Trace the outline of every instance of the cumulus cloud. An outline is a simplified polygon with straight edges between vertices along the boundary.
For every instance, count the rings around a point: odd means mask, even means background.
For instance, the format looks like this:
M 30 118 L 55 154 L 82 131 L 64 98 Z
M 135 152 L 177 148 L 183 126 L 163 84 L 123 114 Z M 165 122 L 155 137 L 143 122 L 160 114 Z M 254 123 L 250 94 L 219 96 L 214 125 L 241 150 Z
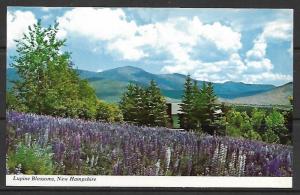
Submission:
M 32 12 L 28 11 L 18 11 L 20 10 L 12 12 L 10 11 L 7 12 L 7 47 L 10 48 L 16 47 L 15 46 L 15 41 L 13 40 L 17 40 L 21 38 L 22 38 L 24 32 L 25 34 L 28 30 L 28 26 L 32 25 L 37 22 L 37 21 L 34 14 Z
M 289 75 L 285 75 L 281 74 L 273 73 L 274 66 L 271 61 L 271 60 L 266 57 L 266 53 L 268 45 L 268 42 L 276 40 L 279 41 L 292 41 L 292 23 L 289 21 L 278 20 L 267 23 L 262 32 L 259 36 L 257 36 L 253 42 L 253 48 L 246 53 L 245 64 L 247 68 L 247 72 L 243 76 L 245 82 L 255 83 L 256 82 L 260 82 L 265 80 L 272 81 L 278 80 L 283 81 L 291 81 L 292 77 Z
M 185 65 L 191 62 L 190 53 L 200 39 L 212 42 L 219 49 L 229 52 L 236 51 L 242 47 L 240 33 L 234 31 L 229 27 L 217 22 L 212 24 L 203 24 L 197 16 L 189 20 L 186 18 L 174 18 L 149 24 L 139 25 L 134 21 L 127 18 L 125 13 L 122 9 L 100 8 L 75 8 L 65 13 L 62 17 L 58 18 L 58 21 L 62 30 L 68 33 L 72 33 L 94 39 L 100 41 L 107 41 L 107 47 L 108 51 L 118 53 L 122 59 L 131 60 L 139 60 L 149 56 L 146 48 L 150 48 L 153 50 L 166 52 L 173 57 L 177 64 Z M 167 66 L 164 70 L 168 70 Z
M 238 53 L 234 53 L 230 55 L 228 60 L 216 61 L 217 62 L 201 63 L 199 64 L 196 69 L 191 75 L 195 78 L 199 80 L 211 81 L 216 82 L 224 82 L 229 80 L 236 81 L 240 81 L 240 74 L 242 74 L 246 69 L 245 63 L 242 60 L 239 54 Z
M 278 20 L 270 22 L 265 26 L 263 33 L 261 35 L 262 38 L 267 39 L 276 39 L 288 41 L 291 40 L 292 36 L 293 27 L 291 22 L 282 20 Z
M 248 74 L 243 75 L 243 81 L 247 83 L 260 83 L 262 81 L 279 81 L 288 82 L 293 80 L 293 77 L 290 75 L 277 73 L 267 72 L 263 72 L 265 73 L 258 74 L 246 75 Z
M 252 49 L 247 52 L 246 56 L 250 66 L 252 65 L 254 67 L 261 68 L 259 65 L 259 61 L 261 61 L 261 66 L 263 66 L 267 65 L 268 68 L 271 68 L 271 66 L 266 64 L 270 64 L 270 60 L 265 58 L 266 56 L 266 52 L 268 44 L 269 41 L 276 40 L 288 41 L 292 40 L 292 23 L 288 21 L 284 21 L 278 20 L 280 21 L 274 21 L 270 22 L 264 27 L 263 32 L 253 41 L 254 45 Z M 254 63 L 251 62 L 254 61 Z
M 136 26 L 135 22 L 127 22 L 125 14 L 122 9 L 100 8 L 75 8 L 66 12 L 63 16 L 58 18 L 58 21 L 60 25 L 60 28 L 68 32 L 69 33 L 73 33 L 91 38 L 95 40 L 112 40 L 116 38 L 125 38 L 131 36 L 136 32 Z

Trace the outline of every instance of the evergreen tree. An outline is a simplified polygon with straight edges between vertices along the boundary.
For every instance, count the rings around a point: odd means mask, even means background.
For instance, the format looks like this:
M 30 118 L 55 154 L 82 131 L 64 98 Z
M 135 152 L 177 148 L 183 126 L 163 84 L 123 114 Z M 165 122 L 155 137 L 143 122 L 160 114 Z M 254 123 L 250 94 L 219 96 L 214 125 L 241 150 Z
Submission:
M 127 90 L 123 95 L 119 104 L 120 109 L 122 110 L 123 116 L 125 121 L 132 122 L 136 122 L 137 117 L 138 119 L 138 114 L 139 110 L 137 110 L 137 105 L 138 87 L 137 85 L 131 83 L 127 86 Z
M 129 84 L 126 91 L 123 95 L 120 102 L 120 108 L 122 111 L 124 116 L 124 120 L 138 125 L 157 126 L 166 126 L 168 117 L 167 116 L 167 110 L 165 98 L 161 95 L 160 90 L 155 82 L 152 80 L 149 87 L 145 90 L 137 85 L 135 84 Z
M 204 111 L 206 108 L 205 101 L 205 97 L 201 92 L 197 84 L 197 81 L 194 81 L 194 84 L 192 90 L 193 97 L 192 100 L 192 112 L 191 116 L 192 116 L 190 123 L 191 128 L 197 130 L 197 131 L 201 131 L 202 129 L 202 123 L 204 119 Z
M 182 103 L 180 104 L 181 110 L 180 108 L 181 114 L 179 119 L 180 121 L 180 127 L 186 129 L 186 130 L 190 130 L 194 128 L 192 112 L 193 112 L 193 97 L 194 99 L 193 92 L 192 80 L 190 76 L 191 75 L 187 75 L 186 80 L 184 86 L 184 94 L 182 98 Z
M 207 117 L 203 124 L 205 128 L 204 128 L 206 132 L 210 134 L 214 134 L 216 133 L 214 128 L 215 128 L 214 124 L 216 120 L 219 120 L 219 117 L 216 112 L 219 107 L 216 104 L 217 97 L 216 96 L 214 92 L 213 85 L 211 82 L 208 82 L 207 87 L 201 91 L 204 93 L 202 94 L 206 96 L 206 107 L 207 107 L 206 111 L 206 115 Z
M 147 112 L 146 118 L 148 119 L 147 124 L 151 126 L 166 126 L 167 124 L 168 117 L 167 114 L 167 110 L 166 101 L 164 97 L 161 94 L 160 90 L 154 80 L 151 80 L 150 85 L 147 89 L 146 92 L 147 96 L 144 98 L 147 100 L 146 105 L 147 103 L 147 108 L 148 114 Z
M 134 102 L 136 106 L 136 112 L 135 116 L 134 121 L 136 124 L 145 125 L 147 125 L 147 121 L 148 109 L 147 111 L 146 106 L 147 102 L 145 100 L 146 95 L 146 91 L 141 87 L 137 85 L 135 85 L 135 95 Z

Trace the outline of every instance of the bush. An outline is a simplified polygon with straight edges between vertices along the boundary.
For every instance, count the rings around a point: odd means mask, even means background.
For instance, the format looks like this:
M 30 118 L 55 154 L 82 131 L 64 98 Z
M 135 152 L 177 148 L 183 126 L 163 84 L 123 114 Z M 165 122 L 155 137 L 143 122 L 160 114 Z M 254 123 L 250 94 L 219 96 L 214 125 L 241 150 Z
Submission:
M 285 120 L 284 115 L 274 109 L 273 110 L 266 118 L 266 123 L 267 131 L 271 131 L 275 133 L 274 134 L 278 136 L 280 140 L 280 143 L 283 143 L 285 139 L 288 135 L 289 134 L 288 130 L 285 125 Z
M 265 118 L 266 114 L 264 110 L 259 110 L 256 108 L 254 108 L 251 113 L 251 121 L 253 126 L 253 130 L 254 129 L 261 134 L 263 134 L 265 129 Z
M 226 115 L 226 122 L 227 120 L 226 127 L 226 135 L 234 137 L 238 137 L 242 136 L 241 128 L 243 121 L 243 117 L 241 113 L 234 110 L 230 110 Z
M 123 120 L 123 116 L 121 111 L 117 105 L 113 104 L 106 103 L 102 101 L 98 101 L 97 103 L 96 110 L 96 120 L 103 120 L 107 122 L 122 122 Z
M 280 140 L 278 136 L 271 130 L 267 130 L 262 136 L 263 141 L 270 143 L 280 143 Z
M 243 137 L 244 137 L 251 140 L 257 140 L 261 141 L 262 139 L 260 135 L 260 134 L 253 130 L 249 130 L 251 131 L 246 132 Z
M 52 158 L 53 154 L 52 151 L 51 146 L 45 148 L 41 148 L 38 144 L 35 144 L 35 143 L 30 146 L 20 143 L 17 147 L 15 152 L 11 151 L 8 152 L 8 160 L 7 165 L 10 173 L 14 173 L 16 170 L 21 168 L 21 170 L 17 170 L 25 174 L 30 174 L 49 175 L 53 174 L 53 169 L 54 171 Z

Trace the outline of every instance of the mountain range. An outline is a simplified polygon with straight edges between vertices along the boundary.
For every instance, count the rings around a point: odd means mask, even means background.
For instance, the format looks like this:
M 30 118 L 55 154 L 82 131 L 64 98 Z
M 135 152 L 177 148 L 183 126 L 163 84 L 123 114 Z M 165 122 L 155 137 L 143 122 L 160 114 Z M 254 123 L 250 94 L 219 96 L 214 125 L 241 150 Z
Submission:
M 118 102 L 122 94 L 126 89 L 129 82 L 135 83 L 142 86 L 147 86 L 152 79 L 156 81 L 157 84 L 168 101 L 175 102 L 179 102 L 183 93 L 186 76 L 178 73 L 170 74 L 153 74 L 139 68 L 130 66 L 125 66 L 99 72 L 95 72 L 83 70 L 77 70 L 80 77 L 88 80 L 91 85 L 95 90 L 98 97 L 110 102 Z M 260 101 L 258 98 L 266 97 L 275 99 L 271 101 L 278 104 L 287 104 L 288 99 L 282 100 L 287 96 L 292 95 L 292 83 L 289 83 L 280 87 L 277 87 L 273 85 L 265 84 L 248 84 L 240 82 L 235 82 L 229 81 L 222 83 L 213 83 L 215 92 L 218 97 L 221 101 L 234 102 L 241 103 L 246 102 L 251 99 L 250 102 L 254 104 L 259 103 L 269 103 Z M 8 67 L 7 72 L 8 83 L 6 87 L 10 88 L 12 84 L 8 81 L 18 79 L 18 75 L 14 69 Z M 203 81 L 197 81 L 198 86 L 202 86 Z M 281 95 L 277 94 L 281 93 Z

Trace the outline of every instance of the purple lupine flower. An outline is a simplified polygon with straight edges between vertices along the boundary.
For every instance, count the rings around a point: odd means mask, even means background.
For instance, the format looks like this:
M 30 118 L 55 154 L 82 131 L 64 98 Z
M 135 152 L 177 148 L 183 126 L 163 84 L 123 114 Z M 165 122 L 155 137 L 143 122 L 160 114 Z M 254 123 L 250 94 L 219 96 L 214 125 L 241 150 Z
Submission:
M 109 173 L 121 175 L 125 173 L 143 175 L 157 175 L 157 162 L 160 162 L 159 176 L 168 174 L 181 175 L 181 173 L 192 175 L 238 175 L 249 176 L 253 175 L 260 176 L 292 176 L 292 161 L 293 155 L 291 146 L 286 146 L 278 144 L 270 144 L 238 138 L 223 137 L 204 135 L 199 136 L 189 132 L 185 132 L 175 131 L 160 127 L 140 127 L 129 124 L 111 124 L 103 122 L 96 122 L 77 119 L 55 117 L 32 114 L 19 113 L 11 111 L 7 111 L 7 127 L 16 132 L 14 138 L 7 139 L 9 144 L 13 146 L 17 145 L 19 139 L 30 143 L 28 135 L 38 144 L 43 144 L 52 145 L 54 156 L 55 164 L 61 164 L 61 173 L 68 173 L 78 169 L 77 173 L 82 173 L 82 163 L 88 156 L 95 159 L 93 165 L 94 170 L 109 170 L 104 173 Z M 199 168 L 200 172 L 193 166 L 194 161 Z M 84 174 L 99 174 L 97 172 Z

